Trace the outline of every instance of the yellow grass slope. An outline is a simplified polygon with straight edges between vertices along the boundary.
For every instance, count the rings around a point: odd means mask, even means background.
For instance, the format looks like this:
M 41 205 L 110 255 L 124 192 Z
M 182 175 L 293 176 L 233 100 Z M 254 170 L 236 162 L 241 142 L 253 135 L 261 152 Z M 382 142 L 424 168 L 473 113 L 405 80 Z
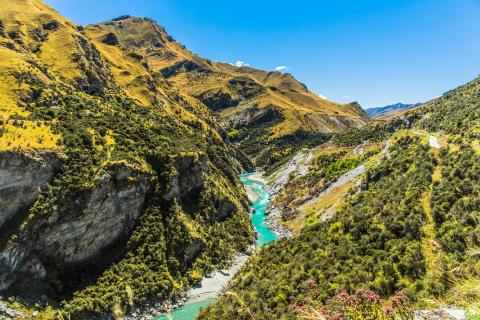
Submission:
M 101 35 L 90 28 L 88 33 L 83 28 L 64 18 L 41 0 L 3 0 L 0 15 L 0 150 L 20 148 L 59 148 L 60 135 L 52 131 L 51 123 L 34 119 L 28 111 L 28 96 L 30 92 L 30 81 L 40 81 L 44 84 L 61 83 L 94 95 L 101 95 L 106 90 L 112 90 L 113 94 L 125 93 L 142 105 L 148 107 L 155 106 L 164 108 L 173 117 L 186 121 L 198 120 L 206 127 L 205 121 L 212 121 L 210 113 L 203 104 L 189 96 L 182 98 L 176 90 L 169 85 L 160 73 L 154 73 L 152 69 L 136 50 L 128 50 L 124 47 L 107 45 L 102 42 Z M 142 24 L 131 30 L 124 40 L 135 39 L 140 34 L 147 38 L 152 37 L 149 33 L 151 22 L 143 21 L 149 28 L 142 28 Z M 48 97 L 48 88 L 41 94 Z M 190 108 L 184 108 L 187 102 Z
M 223 63 L 215 63 L 197 56 L 175 41 L 159 26 L 152 20 L 126 16 L 96 25 L 87 26 L 86 31 L 103 53 L 114 58 L 120 56 L 119 50 L 134 57 L 150 70 L 168 81 L 168 85 L 171 85 L 182 94 L 190 96 L 200 101 L 218 113 L 223 124 L 229 129 L 247 124 L 233 120 L 243 117 L 254 108 L 260 109 L 270 107 L 280 110 L 284 119 L 271 127 L 270 136 L 280 136 L 291 133 L 299 129 L 315 132 L 336 132 L 365 125 L 369 120 L 358 104 L 339 104 L 323 99 L 309 90 L 289 74 L 277 72 L 268 72 L 246 67 L 237 67 Z M 122 73 L 130 77 L 126 82 L 138 81 L 141 71 L 121 70 L 116 74 Z
M 17 148 L 58 148 L 57 142 L 60 137 L 52 132 L 49 123 L 45 121 L 26 120 L 29 114 L 21 104 L 22 94 L 29 89 L 28 81 L 21 78 L 23 74 L 31 73 L 43 81 L 47 82 L 53 79 L 52 74 L 47 73 L 43 67 L 48 64 L 60 71 L 66 76 L 75 77 L 75 68 L 71 65 L 64 65 L 59 61 L 66 61 L 60 56 L 67 54 L 71 46 L 66 39 L 72 38 L 65 35 L 72 29 L 70 23 L 41 1 L 27 0 L 3 0 L 0 14 L 0 150 L 5 150 Z M 48 27 L 59 28 L 55 38 L 43 43 Z

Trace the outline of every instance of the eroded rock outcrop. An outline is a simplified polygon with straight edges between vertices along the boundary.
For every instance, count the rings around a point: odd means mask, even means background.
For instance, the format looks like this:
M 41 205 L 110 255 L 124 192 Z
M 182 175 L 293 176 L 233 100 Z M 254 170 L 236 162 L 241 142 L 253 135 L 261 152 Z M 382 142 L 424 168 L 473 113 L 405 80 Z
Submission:
M 113 166 L 104 171 L 98 178 L 93 187 L 71 201 L 60 206 L 58 210 L 51 213 L 49 217 L 34 227 L 32 231 L 38 234 L 33 248 L 44 256 L 48 256 L 66 263 L 73 263 L 87 260 L 101 251 L 121 236 L 130 234 L 142 210 L 146 196 L 151 184 L 149 174 L 145 172 L 138 171 L 125 164 L 121 163 Z
M 61 156 L 57 153 L 53 151 L 43 151 L 39 150 L 26 152 L 14 151 L 6 151 L 0 153 L 0 227 L 15 216 L 21 210 L 25 210 L 34 203 L 38 197 L 41 190 L 51 180 L 62 164 Z
M 117 163 L 104 169 L 92 186 L 81 192 L 76 194 L 74 198 L 59 204 L 56 211 L 48 212 L 48 216 L 34 217 L 29 221 L 27 227 L 22 230 L 15 241 L 11 241 L 0 253 L 0 290 L 6 289 L 21 275 L 25 278 L 43 278 L 48 271 L 46 265 L 69 265 L 86 261 L 101 254 L 104 249 L 111 245 L 117 240 L 130 234 L 142 210 L 149 190 L 152 184 L 153 175 L 149 172 L 142 171 L 132 167 L 125 163 Z
M 169 190 L 165 193 L 164 198 L 165 200 L 170 201 L 174 199 L 181 202 L 187 202 L 197 195 L 204 188 L 204 179 L 203 174 L 207 169 L 207 158 L 205 154 L 189 154 L 185 155 L 172 156 L 169 162 L 173 167 L 172 174 L 169 178 L 168 185 L 169 183 Z

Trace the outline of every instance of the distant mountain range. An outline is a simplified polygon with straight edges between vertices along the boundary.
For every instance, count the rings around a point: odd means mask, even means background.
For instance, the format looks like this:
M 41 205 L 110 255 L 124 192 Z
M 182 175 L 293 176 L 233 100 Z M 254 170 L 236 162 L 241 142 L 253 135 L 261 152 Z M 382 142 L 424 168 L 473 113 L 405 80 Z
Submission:
M 387 105 L 388 106 L 370 108 L 365 110 L 370 117 L 380 117 L 392 114 L 397 112 L 404 111 L 418 107 L 422 104 L 419 103 L 415 104 L 413 104 L 395 103 L 397 104 Z

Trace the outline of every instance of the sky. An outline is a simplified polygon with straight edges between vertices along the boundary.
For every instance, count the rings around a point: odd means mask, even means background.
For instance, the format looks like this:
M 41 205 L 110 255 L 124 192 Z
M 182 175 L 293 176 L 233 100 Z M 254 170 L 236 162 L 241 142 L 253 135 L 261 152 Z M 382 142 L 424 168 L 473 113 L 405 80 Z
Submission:
M 332 101 L 343 103 L 357 101 L 365 108 L 386 105 L 399 102 L 410 103 L 425 102 L 480 75 L 480 0 L 291 0 L 246 0 L 240 1 L 212 0 L 45 0 L 63 15 L 79 24 L 96 23 L 127 14 L 135 16 L 154 18 L 174 38 L 193 52 L 212 60 L 246 65 L 265 70 L 278 70 L 292 74 L 316 93 Z

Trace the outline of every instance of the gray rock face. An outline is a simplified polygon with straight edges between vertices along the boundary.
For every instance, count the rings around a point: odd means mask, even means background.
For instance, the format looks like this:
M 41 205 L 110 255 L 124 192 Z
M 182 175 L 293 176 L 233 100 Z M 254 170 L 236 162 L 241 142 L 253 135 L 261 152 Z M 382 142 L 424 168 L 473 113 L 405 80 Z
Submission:
M 4 320 L 15 319 L 21 319 L 25 318 L 25 315 L 23 314 L 22 313 L 10 308 L 7 303 L 0 300 L 0 319 Z
M 455 308 L 446 307 L 440 308 L 432 310 L 421 310 L 415 311 L 414 316 L 414 320 L 462 320 L 466 319 L 466 315 L 465 310 Z
M 27 274 L 32 276 L 35 278 L 45 278 L 46 272 L 41 262 L 35 257 L 29 257 L 26 250 L 24 250 L 21 246 L 13 245 L 8 245 L 0 254 L 0 291 L 7 289 L 17 280 L 17 274 Z
M 218 221 L 222 221 L 231 215 L 236 209 L 236 207 L 234 203 L 227 197 L 226 197 L 219 201 L 219 202 L 217 206 L 218 209 L 216 215 L 216 220 Z
M 0 290 L 4 290 L 14 283 L 18 276 L 34 278 L 43 278 L 47 274 L 42 261 L 52 261 L 57 265 L 78 263 L 89 259 L 101 254 L 102 250 L 113 243 L 121 237 L 130 234 L 143 208 L 147 193 L 152 183 L 150 174 L 132 169 L 125 164 L 118 164 L 104 170 L 91 188 L 86 190 L 69 201 L 58 206 L 58 210 L 52 212 L 46 217 L 42 217 L 31 222 L 29 226 L 18 235 L 18 240 L 10 243 L 0 253 Z
M 184 253 L 184 269 L 186 269 L 186 264 L 192 261 L 194 257 L 198 254 L 198 252 L 202 249 L 203 245 L 202 241 L 199 239 L 195 239 L 192 243 L 192 244 L 185 248 Z
M 282 120 L 283 116 L 279 110 L 275 108 L 271 107 L 265 108 L 260 108 L 254 107 L 249 104 L 239 104 L 233 113 L 227 117 L 223 116 L 220 121 L 221 125 L 225 128 L 239 128 L 259 125 L 263 123 L 271 122 L 277 120 Z
M 171 200 L 175 198 L 180 201 L 190 195 L 196 190 L 203 188 L 204 184 L 204 179 L 203 174 L 207 169 L 207 159 L 205 155 L 198 156 L 193 155 L 191 156 L 178 156 L 173 159 L 173 166 L 175 169 L 175 173 L 170 182 L 170 189 L 164 196 L 164 200 Z
M 41 226 L 42 231 L 34 245 L 34 249 L 46 256 L 52 257 L 65 263 L 74 263 L 87 260 L 111 244 L 121 236 L 130 233 L 142 210 L 146 195 L 150 185 L 149 177 L 145 174 L 135 172 L 123 165 L 117 168 L 111 169 L 101 175 L 91 191 L 74 200 L 74 207 L 81 207 L 81 212 L 75 212 L 69 202 L 56 212 L 52 212 L 46 224 Z
M 50 181 L 57 170 L 61 167 L 62 161 L 57 153 L 49 151 L 31 151 L 27 152 L 13 151 L 0 152 L 0 227 L 6 222 L 14 217 L 18 211 L 31 205 L 38 198 L 40 190 Z

